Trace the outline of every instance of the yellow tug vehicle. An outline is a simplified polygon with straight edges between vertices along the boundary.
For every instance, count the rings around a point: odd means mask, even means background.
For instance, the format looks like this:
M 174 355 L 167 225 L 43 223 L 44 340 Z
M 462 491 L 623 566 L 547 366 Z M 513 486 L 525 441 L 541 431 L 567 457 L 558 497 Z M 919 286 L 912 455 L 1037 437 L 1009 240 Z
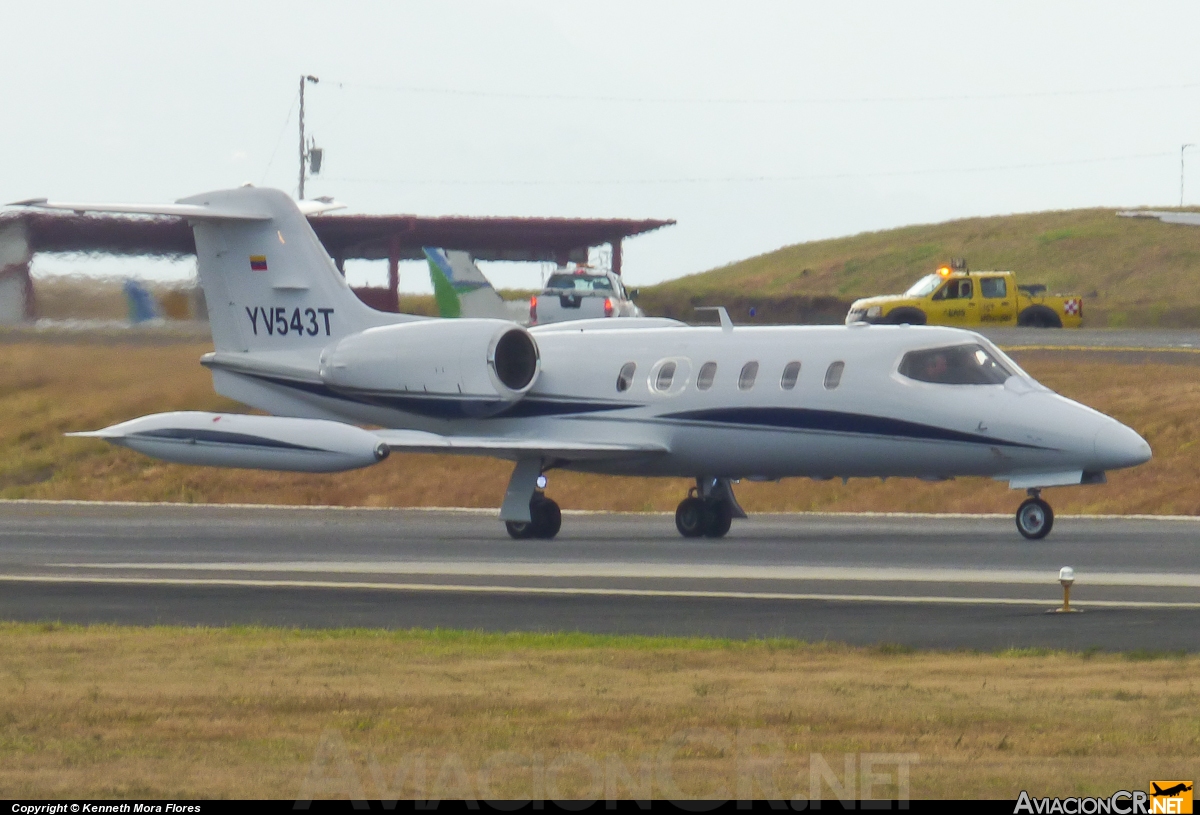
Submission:
M 1007 326 L 1054 328 L 1077 328 L 1082 324 L 1083 298 L 1075 295 L 1048 295 L 1043 284 L 1019 285 L 1012 271 L 992 271 L 970 272 L 959 262 L 952 266 L 944 266 L 920 279 L 902 295 L 889 295 L 860 299 L 852 303 L 845 323 L 940 325 L 974 327 Z

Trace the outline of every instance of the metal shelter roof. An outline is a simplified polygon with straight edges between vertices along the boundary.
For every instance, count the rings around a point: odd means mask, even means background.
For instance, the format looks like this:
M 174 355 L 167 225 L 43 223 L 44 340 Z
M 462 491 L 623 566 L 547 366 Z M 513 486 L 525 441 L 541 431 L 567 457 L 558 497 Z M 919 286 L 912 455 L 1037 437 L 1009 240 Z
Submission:
M 309 222 L 331 256 L 340 262 L 347 259 L 423 259 L 422 246 L 464 250 L 482 260 L 549 261 L 586 260 L 589 247 L 612 243 L 617 254 L 622 239 L 674 224 L 675 220 L 588 219 L 488 217 L 427 217 L 412 215 L 310 215 Z M 69 252 L 167 256 L 182 256 L 196 253 L 191 229 L 184 219 L 173 217 L 149 217 L 13 211 L 0 214 L 0 227 L 17 222 L 24 224 L 30 252 Z

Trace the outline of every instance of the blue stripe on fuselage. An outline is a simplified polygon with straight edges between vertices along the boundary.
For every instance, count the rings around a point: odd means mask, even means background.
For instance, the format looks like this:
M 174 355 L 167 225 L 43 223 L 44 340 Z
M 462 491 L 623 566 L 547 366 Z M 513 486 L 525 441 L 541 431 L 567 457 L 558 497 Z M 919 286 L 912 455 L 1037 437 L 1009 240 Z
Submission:
M 951 441 L 1034 449 L 1048 449 L 1042 447 L 891 418 L 835 411 L 781 407 L 729 407 L 686 411 L 665 415 L 660 418 L 725 425 L 737 425 L 802 430 L 809 430 L 909 438 L 936 441 Z

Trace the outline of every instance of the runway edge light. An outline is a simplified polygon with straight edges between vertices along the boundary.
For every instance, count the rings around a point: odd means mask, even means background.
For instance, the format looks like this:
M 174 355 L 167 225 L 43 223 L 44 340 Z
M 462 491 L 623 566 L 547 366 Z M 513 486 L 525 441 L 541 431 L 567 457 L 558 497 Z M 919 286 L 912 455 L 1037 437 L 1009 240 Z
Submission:
M 1075 578 L 1075 573 L 1072 567 L 1064 566 L 1059 570 L 1058 580 L 1063 589 L 1064 594 L 1062 607 L 1049 610 L 1048 613 L 1079 613 L 1080 609 L 1072 609 L 1070 606 L 1070 590 Z

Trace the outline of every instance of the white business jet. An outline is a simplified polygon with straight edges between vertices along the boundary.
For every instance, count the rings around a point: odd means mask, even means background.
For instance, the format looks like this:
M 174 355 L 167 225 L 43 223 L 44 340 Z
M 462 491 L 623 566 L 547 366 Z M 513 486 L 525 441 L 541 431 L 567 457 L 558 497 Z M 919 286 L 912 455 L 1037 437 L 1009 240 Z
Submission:
M 493 456 L 516 462 L 500 512 L 511 536 L 552 538 L 562 525 L 559 507 L 542 493 L 545 473 L 556 468 L 620 475 L 689 477 L 697 483 L 675 512 L 678 531 L 688 537 L 725 535 L 734 517 L 744 517 L 730 486 L 737 479 L 905 477 L 939 480 L 960 476 L 991 476 L 1030 493 L 1015 515 L 1020 534 L 1037 539 L 1050 532 L 1054 514 L 1038 492 L 1044 487 L 1103 482 L 1105 471 L 1148 461 L 1151 449 L 1138 434 L 1110 417 L 1049 391 L 979 334 L 950 328 L 898 326 L 734 327 L 722 309 L 719 326 L 693 327 L 668 319 L 574 321 L 527 329 L 502 319 L 433 319 L 376 312 L 355 298 L 294 201 L 279 191 L 247 187 L 188 197 L 173 205 L 139 206 L 26 201 L 22 204 L 54 209 L 172 215 L 188 218 L 194 229 L 199 275 L 208 303 L 215 350 L 202 358 L 218 392 L 273 416 L 180 412 L 151 415 L 80 435 L 102 438 L 157 458 L 191 464 L 319 472 L 368 467 L 395 450 Z

